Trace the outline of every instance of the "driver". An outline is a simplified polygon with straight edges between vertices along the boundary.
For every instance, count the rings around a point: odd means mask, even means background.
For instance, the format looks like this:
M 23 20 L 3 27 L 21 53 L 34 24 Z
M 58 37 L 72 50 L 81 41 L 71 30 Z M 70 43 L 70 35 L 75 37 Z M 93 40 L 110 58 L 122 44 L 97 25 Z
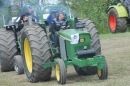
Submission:
M 53 19 L 53 20 L 50 27 L 50 32 L 52 32 L 52 34 L 55 34 L 55 32 L 60 30 L 60 29 L 65 27 L 66 26 L 67 27 L 68 26 L 68 22 L 65 18 L 65 13 L 62 11 L 61 10 L 58 14 L 58 17 Z
M 68 26 L 68 22 L 65 18 L 65 13 L 63 11 L 59 11 L 58 13 L 58 17 L 53 19 L 53 20 L 50 26 L 50 29 L 49 29 L 51 33 L 51 38 L 53 42 L 54 40 L 55 46 L 56 47 L 60 46 L 59 45 L 59 38 L 57 37 L 59 37 L 57 32 L 61 29 L 62 29 Z

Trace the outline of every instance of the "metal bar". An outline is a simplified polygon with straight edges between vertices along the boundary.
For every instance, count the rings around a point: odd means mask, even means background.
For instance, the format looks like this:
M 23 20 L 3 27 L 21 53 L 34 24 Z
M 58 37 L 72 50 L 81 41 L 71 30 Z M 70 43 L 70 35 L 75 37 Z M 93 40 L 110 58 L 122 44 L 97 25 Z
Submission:
M 2 26 L 5 26 L 5 19 L 3 14 L 3 21 L 4 25 Z

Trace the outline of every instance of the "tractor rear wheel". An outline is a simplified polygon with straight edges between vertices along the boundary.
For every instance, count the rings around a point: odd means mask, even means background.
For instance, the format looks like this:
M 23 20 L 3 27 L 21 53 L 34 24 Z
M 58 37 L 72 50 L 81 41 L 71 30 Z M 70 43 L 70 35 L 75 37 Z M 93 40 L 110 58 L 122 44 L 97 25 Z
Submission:
M 115 8 L 111 8 L 108 13 L 108 22 L 109 28 L 112 33 L 122 32 L 126 32 L 127 28 L 127 22 L 126 18 L 121 18 L 119 17 L 117 12 Z
M 12 31 L 8 31 L 4 28 L 2 29 L 0 29 L 0 67 L 2 72 L 5 72 L 14 70 L 13 63 L 13 59 L 14 57 L 17 53 L 17 47 L 15 39 L 14 32 Z
M 17 74 L 17 75 L 24 74 L 24 72 L 23 61 L 21 55 L 17 55 L 15 56 L 14 57 L 14 68 Z
M 21 49 L 23 61 L 25 72 L 27 77 L 30 82 L 32 82 L 45 81 L 50 80 L 51 76 L 51 72 L 52 70 L 51 66 L 50 68 L 43 68 L 43 64 L 46 63 L 51 62 L 50 57 L 51 59 L 51 52 L 48 42 L 47 36 L 44 30 L 44 28 L 43 30 L 40 26 L 34 25 L 30 25 L 32 26 L 25 26 L 27 27 L 23 28 L 23 31 L 21 35 Z
M 94 48 L 96 52 L 96 55 L 101 55 L 101 48 L 100 41 L 99 37 L 98 32 L 93 22 L 89 19 L 85 19 L 83 20 L 79 20 L 85 22 L 86 24 L 84 29 L 83 27 L 83 30 L 89 32 L 91 36 L 91 44 L 92 48 Z M 74 66 L 75 69 L 78 75 L 92 75 L 97 73 L 97 67 L 91 67 L 89 66 L 85 67 L 81 68 L 83 67 Z

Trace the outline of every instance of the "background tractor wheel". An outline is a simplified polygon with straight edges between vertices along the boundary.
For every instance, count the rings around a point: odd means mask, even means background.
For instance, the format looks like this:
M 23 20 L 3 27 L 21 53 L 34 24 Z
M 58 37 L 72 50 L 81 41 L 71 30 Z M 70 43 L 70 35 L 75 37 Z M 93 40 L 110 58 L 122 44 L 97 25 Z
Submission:
M 117 12 L 115 8 L 111 8 L 108 13 L 108 22 L 109 28 L 112 33 L 122 32 L 126 32 L 127 28 L 127 22 L 126 18 L 121 18 L 119 17 Z
M 30 82 L 32 82 L 45 81 L 50 80 L 51 76 L 51 72 L 52 68 L 43 68 L 43 64 L 46 63 L 51 62 L 50 57 L 51 59 L 51 52 L 48 42 L 47 36 L 44 30 L 45 29 L 43 29 L 39 26 L 35 25 L 35 27 L 33 24 L 32 26 L 28 26 L 24 28 L 22 29 L 24 29 L 21 35 L 21 49 L 23 61 L 25 72 L 27 77 Z
M 4 72 L 10 71 L 14 70 L 13 63 L 13 59 L 14 57 L 17 53 L 17 48 L 15 40 L 14 32 L 10 31 L 8 31 L 4 28 L 5 29 L 0 29 L 0 59 L 1 71 Z
M 108 73 L 108 68 L 106 60 L 105 59 L 105 64 L 103 69 L 99 70 L 97 70 L 97 72 L 99 79 L 103 80 L 107 79 Z
M 58 59 L 56 62 L 55 70 L 56 72 L 56 77 L 59 84 L 65 84 L 66 82 L 66 68 L 63 60 L 62 59 Z
M 21 55 L 17 55 L 15 56 L 14 57 L 14 68 L 17 74 L 17 75 L 24 74 L 24 72 L 23 61 Z
M 96 55 L 101 55 L 101 48 L 100 41 L 99 37 L 98 32 L 93 22 L 92 21 L 88 19 L 83 19 L 85 20 L 79 20 L 85 22 L 86 24 L 84 29 L 83 27 L 83 30 L 89 32 L 91 36 L 91 44 L 92 48 L 94 48 L 96 52 Z M 92 75 L 97 73 L 97 67 L 91 67 L 89 66 L 85 67 L 81 68 L 83 67 L 74 66 L 75 69 L 78 75 Z

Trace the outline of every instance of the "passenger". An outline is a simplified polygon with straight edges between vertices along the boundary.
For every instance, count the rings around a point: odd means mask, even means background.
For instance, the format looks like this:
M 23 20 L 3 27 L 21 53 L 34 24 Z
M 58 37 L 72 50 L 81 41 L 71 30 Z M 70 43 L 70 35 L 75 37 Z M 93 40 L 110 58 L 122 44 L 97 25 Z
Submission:
M 28 19 L 29 13 L 24 13 L 21 17 L 18 23 L 17 34 L 20 34 L 21 29 L 24 27 L 24 23 L 28 21 Z

